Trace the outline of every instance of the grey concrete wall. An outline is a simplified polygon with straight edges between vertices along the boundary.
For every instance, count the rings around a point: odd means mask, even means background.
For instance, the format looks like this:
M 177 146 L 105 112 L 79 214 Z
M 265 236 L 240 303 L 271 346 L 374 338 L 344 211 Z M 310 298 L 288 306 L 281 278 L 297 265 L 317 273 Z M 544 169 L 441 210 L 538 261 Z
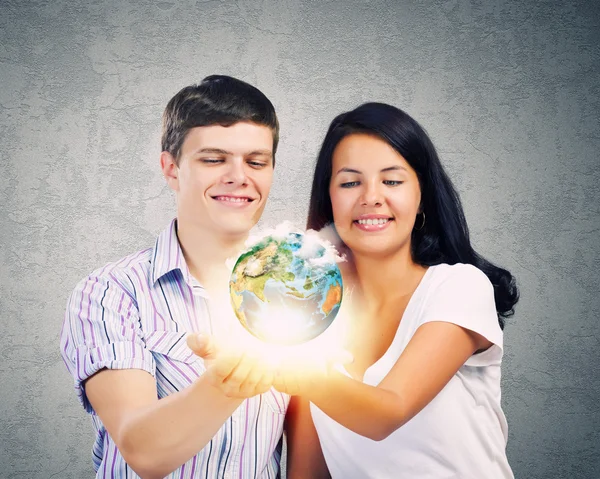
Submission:
M 0 1 L 0 430 L 0 478 L 92 478 L 90 451 L 93 436 L 90 421 L 78 404 L 58 351 L 58 338 L 66 300 L 75 283 L 94 268 L 149 245 L 174 213 L 174 201 L 160 174 L 158 165 L 160 116 L 165 103 L 179 88 L 212 73 L 231 74 L 257 85 L 274 101 L 283 127 L 274 188 L 262 224 L 271 225 L 284 219 L 305 222 L 312 164 L 326 128 L 333 115 L 367 100 L 387 101 L 407 110 L 428 129 L 462 195 L 475 246 L 485 255 L 510 269 L 518 278 L 523 297 L 507 327 L 502 401 L 511 427 L 507 454 L 518 478 L 600 478 L 599 356 L 600 114 L 600 17 L 596 1 L 453 0 L 449 1 L 196 1 L 102 0 Z

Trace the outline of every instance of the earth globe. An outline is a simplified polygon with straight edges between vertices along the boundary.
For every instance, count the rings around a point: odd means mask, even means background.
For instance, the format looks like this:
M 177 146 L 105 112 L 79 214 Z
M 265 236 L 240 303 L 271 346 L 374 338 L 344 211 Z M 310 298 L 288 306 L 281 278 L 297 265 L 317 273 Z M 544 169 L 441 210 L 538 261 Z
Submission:
M 300 344 L 315 338 L 325 331 L 332 323 L 340 308 L 343 290 L 341 273 L 336 263 L 337 255 L 332 247 L 319 238 L 315 232 L 302 233 L 287 231 L 287 232 L 265 236 L 240 255 L 233 269 L 229 284 L 232 306 L 239 321 L 250 333 L 264 342 L 285 345 Z

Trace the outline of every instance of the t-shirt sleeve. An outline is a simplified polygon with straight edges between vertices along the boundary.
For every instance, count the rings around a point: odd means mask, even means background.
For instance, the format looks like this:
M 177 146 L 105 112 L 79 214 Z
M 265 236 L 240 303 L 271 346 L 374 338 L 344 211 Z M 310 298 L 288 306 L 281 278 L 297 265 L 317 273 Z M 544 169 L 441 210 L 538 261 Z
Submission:
M 84 384 L 85 380 L 102 369 L 142 369 L 155 376 L 155 364 L 151 352 L 145 348 L 142 332 L 140 327 L 137 304 L 133 295 L 114 276 L 98 275 L 92 274 L 78 284 L 68 300 L 61 336 L 61 353 L 67 368 L 73 377 L 78 398 L 87 412 L 95 413 L 86 396 Z
M 440 321 L 452 323 L 469 330 L 476 332 L 491 342 L 492 346 L 485 351 L 472 355 L 465 364 L 469 366 L 483 366 L 501 363 L 503 348 L 503 334 L 499 324 L 495 304 L 493 287 L 487 276 L 479 269 L 471 265 L 459 264 L 450 267 L 447 275 L 437 286 L 432 295 L 428 298 L 422 323 Z

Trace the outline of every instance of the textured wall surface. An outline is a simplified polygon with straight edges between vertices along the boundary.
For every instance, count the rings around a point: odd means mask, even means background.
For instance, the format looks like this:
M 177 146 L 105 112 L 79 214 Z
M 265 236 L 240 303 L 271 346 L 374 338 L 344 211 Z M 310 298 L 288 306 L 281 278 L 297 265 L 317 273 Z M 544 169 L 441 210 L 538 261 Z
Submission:
M 167 101 L 178 89 L 212 73 L 231 74 L 259 86 L 278 109 L 282 130 L 274 188 L 261 224 L 268 225 L 287 219 L 304 224 L 313 162 L 329 121 L 338 113 L 367 100 L 386 101 L 405 109 L 426 126 L 462 196 L 476 249 L 511 270 L 518 278 L 523 297 L 506 328 L 502 402 L 511 428 L 507 452 L 517 478 L 600 478 L 599 350 L 600 334 L 600 91 L 600 5 L 592 1 L 478 0 L 264 1 L 34 0 L 0 0 L 0 322 L 0 478 L 92 478 L 91 462 L 92 425 L 76 400 L 57 343 L 66 300 L 76 282 L 96 267 L 150 245 L 174 213 L 174 200 L 158 171 L 160 116 Z

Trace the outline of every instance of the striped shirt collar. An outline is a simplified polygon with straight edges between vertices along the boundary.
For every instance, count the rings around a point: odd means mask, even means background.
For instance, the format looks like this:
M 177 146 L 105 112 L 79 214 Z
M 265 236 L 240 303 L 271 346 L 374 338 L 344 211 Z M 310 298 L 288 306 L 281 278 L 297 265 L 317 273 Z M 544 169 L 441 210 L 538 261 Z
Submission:
M 168 227 L 163 230 L 158 237 L 155 243 L 151 258 L 151 286 L 154 286 L 159 279 L 168 273 L 175 270 L 180 270 L 181 274 L 188 285 L 192 286 L 193 284 L 191 275 L 183 254 L 177 235 L 177 220 L 175 217 Z

